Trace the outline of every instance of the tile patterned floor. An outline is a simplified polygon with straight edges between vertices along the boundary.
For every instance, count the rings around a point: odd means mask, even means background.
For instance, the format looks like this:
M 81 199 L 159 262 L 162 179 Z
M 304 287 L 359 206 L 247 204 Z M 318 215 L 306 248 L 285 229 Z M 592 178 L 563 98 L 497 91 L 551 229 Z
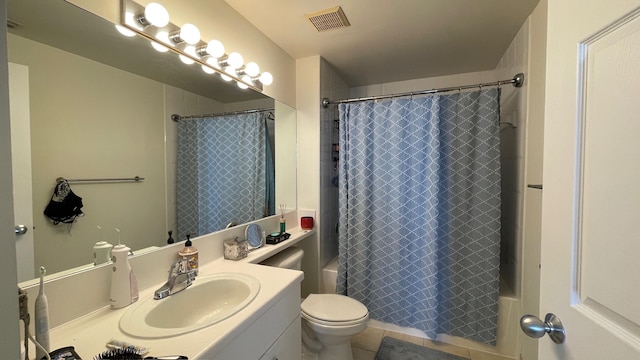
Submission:
M 388 336 L 434 349 L 472 360 L 513 360 L 513 359 L 475 350 L 426 339 L 409 335 L 381 329 L 369 326 L 366 330 L 352 338 L 351 342 L 354 360 L 373 360 L 381 342 L 384 336 Z

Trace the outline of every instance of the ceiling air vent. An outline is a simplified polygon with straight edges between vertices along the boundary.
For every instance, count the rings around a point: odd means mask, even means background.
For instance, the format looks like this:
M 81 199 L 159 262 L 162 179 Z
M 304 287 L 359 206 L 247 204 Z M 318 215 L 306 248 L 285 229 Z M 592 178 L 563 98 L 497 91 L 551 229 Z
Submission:
M 341 28 L 351 26 L 341 7 L 339 6 L 336 7 L 305 15 L 306 17 L 319 32 Z

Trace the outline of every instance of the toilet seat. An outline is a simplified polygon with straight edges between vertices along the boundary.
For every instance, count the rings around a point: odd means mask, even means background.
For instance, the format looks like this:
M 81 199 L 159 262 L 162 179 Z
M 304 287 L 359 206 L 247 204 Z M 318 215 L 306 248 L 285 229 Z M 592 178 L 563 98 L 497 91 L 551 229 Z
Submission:
M 363 304 L 356 300 L 343 295 L 333 294 L 310 294 L 301 305 L 301 315 L 308 320 L 318 324 L 333 326 L 349 326 L 358 324 L 368 319 L 368 310 Z

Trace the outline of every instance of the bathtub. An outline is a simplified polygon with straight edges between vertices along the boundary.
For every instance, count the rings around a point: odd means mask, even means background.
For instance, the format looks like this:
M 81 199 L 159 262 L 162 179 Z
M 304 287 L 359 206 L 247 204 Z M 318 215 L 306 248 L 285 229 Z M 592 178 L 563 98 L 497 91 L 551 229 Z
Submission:
M 485 345 L 474 341 L 458 337 L 446 335 L 439 335 L 435 340 L 450 344 L 493 354 L 514 358 L 517 350 L 517 337 L 519 329 L 518 321 L 519 317 L 519 299 L 515 297 L 513 291 L 506 286 L 504 282 L 501 282 L 498 313 L 498 325 L 496 346 Z M 337 276 L 338 261 L 336 256 L 323 268 L 322 275 L 322 282 L 320 288 L 322 293 L 335 293 L 335 287 Z M 413 336 L 428 338 L 425 333 L 417 329 L 401 327 L 391 324 L 371 319 L 368 326 L 401 333 Z

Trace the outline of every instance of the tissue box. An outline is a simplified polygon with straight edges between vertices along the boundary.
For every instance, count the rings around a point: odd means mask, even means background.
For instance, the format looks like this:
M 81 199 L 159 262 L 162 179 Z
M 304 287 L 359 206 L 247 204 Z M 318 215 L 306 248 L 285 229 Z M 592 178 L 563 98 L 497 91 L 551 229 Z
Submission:
M 224 258 L 230 260 L 238 260 L 242 259 L 246 257 L 248 253 L 248 243 L 246 239 L 240 240 L 236 239 L 224 241 Z

